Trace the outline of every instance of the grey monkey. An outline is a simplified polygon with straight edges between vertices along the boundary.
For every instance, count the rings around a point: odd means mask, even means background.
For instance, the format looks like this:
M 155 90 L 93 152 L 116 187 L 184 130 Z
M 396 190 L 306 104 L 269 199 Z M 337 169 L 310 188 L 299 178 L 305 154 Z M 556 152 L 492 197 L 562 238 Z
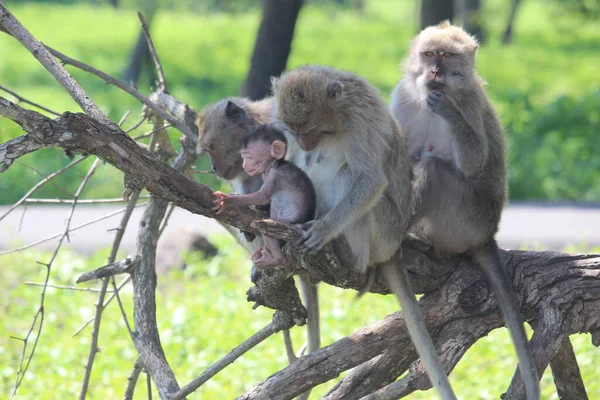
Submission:
M 494 239 L 507 193 L 506 145 L 501 124 L 484 90 L 483 82 L 475 70 L 475 57 L 478 46 L 476 40 L 460 28 L 445 22 L 425 29 L 411 42 L 410 50 L 404 64 L 405 73 L 392 95 L 391 110 L 405 130 L 409 154 L 414 172 L 415 213 L 412 219 L 410 232 L 431 244 L 438 255 L 443 257 L 467 252 L 481 269 L 493 287 L 517 352 L 520 372 L 526 385 L 527 399 L 539 399 L 539 376 L 526 336 L 513 289 L 507 276 Z

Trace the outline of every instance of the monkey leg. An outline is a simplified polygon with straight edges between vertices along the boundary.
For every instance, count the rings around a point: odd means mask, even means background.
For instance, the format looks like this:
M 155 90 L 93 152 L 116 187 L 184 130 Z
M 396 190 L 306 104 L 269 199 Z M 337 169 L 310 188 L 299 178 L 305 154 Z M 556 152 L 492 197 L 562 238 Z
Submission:
M 260 257 L 253 259 L 254 262 L 257 267 L 262 269 L 273 268 L 279 266 L 283 266 L 290 262 L 287 260 L 281 251 L 281 248 L 279 244 L 279 240 L 263 235 L 263 241 L 265 245 L 260 254 Z
M 381 268 L 385 278 L 391 290 L 396 296 L 400 304 L 408 331 L 433 386 L 438 392 L 442 400 L 456 400 L 456 397 L 452 389 L 447 376 L 438 357 L 430 334 L 427 329 L 422 311 L 417 302 L 409 282 L 407 272 L 405 266 L 388 260 Z M 401 256 L 397 258 L 401 261 Z
M 476 187 L 476 182 L 468 179 L 447 162 L 436 158 L 429 158 L 415 165 L 414 169 L 415 177 L 413 184 L 413 189 L 415 201 L 415 212 L 411 221 L 410 231 L 423 240 L 432 244 L 437 254 L 443 256 L 463 253 L 473 248 L 477 248 L 486 244 L 495 234 L 502 210 L 502 201 L 493 201 L 491 195 L 485 193 L 485 189 Z

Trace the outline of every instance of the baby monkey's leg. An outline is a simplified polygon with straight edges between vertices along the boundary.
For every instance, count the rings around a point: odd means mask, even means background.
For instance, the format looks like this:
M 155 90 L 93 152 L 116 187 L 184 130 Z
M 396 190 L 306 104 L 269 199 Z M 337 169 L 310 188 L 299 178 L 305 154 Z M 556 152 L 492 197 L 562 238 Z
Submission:
M 262 236 L 264 244 L 265 245 L 262 250 L 259 258 L 253 260 L 256 266 L 262 269 L 273 268 L 278 266 L 282 266 L 286 265 L 289 261 L 285 257 L 282 252 L 280 247 L 279 240 L 267 236 L 263 234 Z

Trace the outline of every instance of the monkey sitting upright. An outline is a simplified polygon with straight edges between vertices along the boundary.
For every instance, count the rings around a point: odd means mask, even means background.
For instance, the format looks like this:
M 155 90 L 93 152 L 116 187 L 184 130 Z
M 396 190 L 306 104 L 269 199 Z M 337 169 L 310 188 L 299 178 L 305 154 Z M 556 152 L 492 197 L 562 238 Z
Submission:
M 290 224 L 303 223 L 312 220 L 315 211 L 316 199 L 315 191 L 311 181 L 303 171 L 293 164 L 283 159 L 286 153 L 286 140 L 284 134 L 266 125 L 262 125 L 244 139 L 241 153 L 243 161 L 242 167 L 249 176 L 262 175 L 264 183 L 258 191 L 248 194 L 226 194 L 219 192 L 214 193 L 217 198 L 214 202 L 218 213 L 225 207 L 247 205 L 270 205 L 270 218 L 277 222 Z M 283 254 L 278 240 L 262 235 L 264 246 L 257 249 L 251 259 L 258 268 L 269 268 L 288 264 Z
M 405 73 L 392 95 L 391 110 L 405 130 L 409 153 L 414 173 L 415 214 L 412 219 L 410 232 L 431 243 L 438 256 L 468 253 L 492 285 L 517 352 L 520 372 L 524 380 L 528 400 L 539 399 L 539 376 L 526 336 L 510 282 L 506 276 L 494 237 L 506 199 L 507 183 L 506 147 L 500 122 L 483 88 L 483 82 L 476 72 L 474 62 L 478 45 L 475 39 L 463 30 L 446 22 L 426 28 L 411 43 L 410 51 L 404 65 Z

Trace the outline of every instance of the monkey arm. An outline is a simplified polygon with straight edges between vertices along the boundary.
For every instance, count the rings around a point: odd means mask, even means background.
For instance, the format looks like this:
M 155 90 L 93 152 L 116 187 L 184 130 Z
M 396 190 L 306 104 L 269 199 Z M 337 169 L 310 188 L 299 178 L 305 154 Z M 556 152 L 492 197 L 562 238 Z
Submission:
M 383 194 L 388 185 L 388 182 L 383 173 L 377 175 L 369 174 L 366 172 L 358 172 L 348 191 L 348 195 L 327 214 L 324 216 L 323 221 L 330 226 L 331 232 L 333 236 L 341 232 L 348 226 L 355 222 L 375 206 Z
M 453 150 L 458 169 L 467 177 L 471 177 L 481 172 L 487 159 L 488 153 L 488 147 L 486 138 L 484 125 L 480 115 L 475 111 L 467 110 L 463 113 L 449 98 L 442 102 L 437 112 L 451 125 L 451 130 L 455 143 Z

